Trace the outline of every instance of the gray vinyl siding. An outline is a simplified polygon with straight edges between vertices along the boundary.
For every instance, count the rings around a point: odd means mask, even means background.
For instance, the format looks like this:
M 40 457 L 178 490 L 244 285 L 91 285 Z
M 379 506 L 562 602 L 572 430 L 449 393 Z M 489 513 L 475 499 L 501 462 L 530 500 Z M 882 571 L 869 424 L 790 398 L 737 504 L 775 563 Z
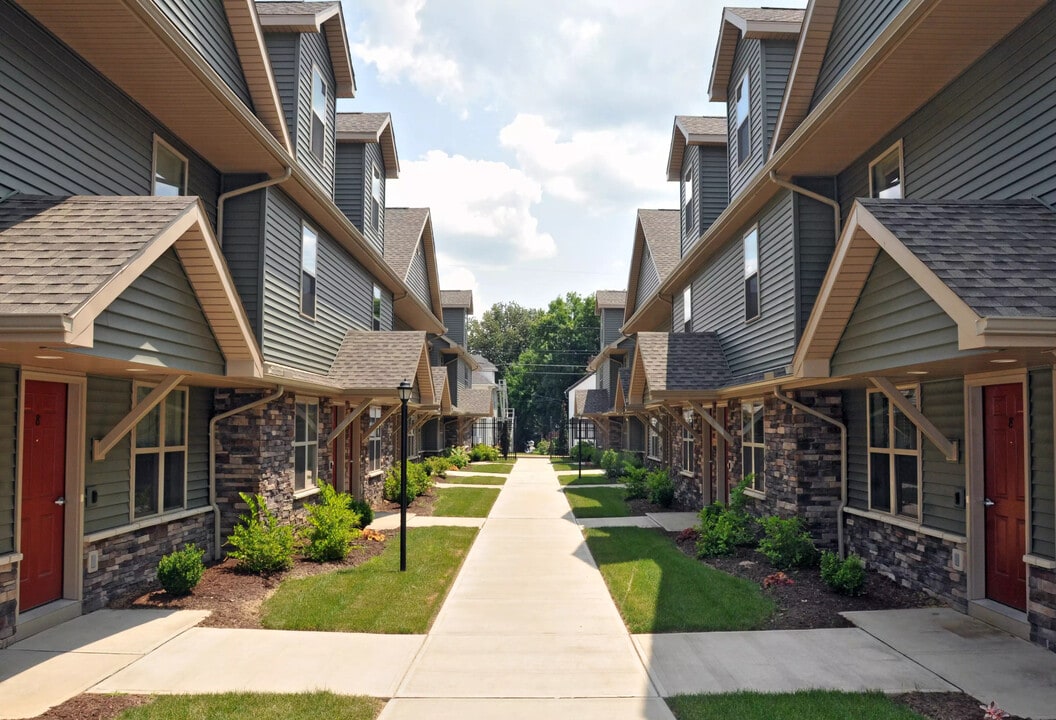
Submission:
M 177 27 L 190 43 L 248 108 L 252 109 L 252 103 L 222 0 L 153 0 L 156 4 Z
M 921 436 L 922 498 L 922 525 L 963 536 L 966 531 L 965 507 L 966 477 L 965 453 L 961 452 L 961 459 L 957 462 L 948 462 L 943 455 L 926 437 Z M 960 447 L 964 449 L 964 435 L 965 421 L 963 380 L 958 378 L 946 381 L 922 384 L 920 388 L 920 410 L 948 439 L 957 441 Z M 960 508 L 955 496 L 960 493 Z
M 213 413 L 213 389 L 192 386 L 189 390 L 188 425 L 187 491 L 186 496 L 188 508 L 205 507 L 209 501 L 209 423 Z
M 334 192 L 335 202 L 351 223 L 362 231 L 364 226 L 364 202 L 370 195 L 363 192 L 363 186 L 365 174 L 364 163 L 365 145 L 361 143 L 339 142 L 336 147 L 335 183 Z
M 158 134 L 188 159 L 188 193 L 200 197 L 211 220 L 215 221 L 215 208 L 220 179 L 219 172 L 196 155 L 153 117 L 7 0 L 0 0 L 0 95 L 5 98 L 0 117 L 0 194 L 11 191 L 29 194 L 70 195 L 147 195 L 151 193 L 154 133 Z
M 716 332 L 728 360 L 732 374 L 737 376 L 782 368 L 790 362 L 795 349 L 796 336 L 795 270 L 792 198 L 790 193 L 781 193 L 763 210 L 758 223 L 760 271 L 760 318 L 745 322 L 743 255 L 743 236 L 752 226 L 745 227 L 713 257 L 693 281 L 692 294 L 693 309 L 692 327 L 695 332 Z
M 602 311 L 602 337 L 601 346 L 603 348 L 618 340 L 621 335 L 620 330 L 623 324 L 624 308 L 604 308 Z
M 300 314 L 300 275 L 302 223 L 308 217 L 281 191 L 270 187 L 267 192 L 264 261 L 263 353 L 266 360 L 315 372 L 327 372 L 344 336 L 349 329 L 370 330 L 373 323 L 373 280 L 369 273 L 331 238 L 309 222 L 318 235 L 316 318 L 312 319 Z
M 385 204 L 386 186 L 384 160 L 380 146 L 377 142 L 364 145 L 364 153 L 363 174 L 360 179 L 363 198 L 363 219 L 360 228 L 368 242 L 380 253 L 384 253 L 384 238 Z M 378 169 L 381 175 L 381 185 L 380 190 L 381 198 L 376 227 L 373 221 L 373 206 L 372 183 L 374 166 Z
M 762 43 L 762 70 L 761 75 L 763 82 L 762 92 L 763 100 L 765 137 L 763 146 L 764 153 L 768 153 L 787 84 L 796 49 L 796 41 L 767 40 Z
M 94 321 L 94 348 L 83 351 L 87 354 L 131 362 L 144 362 L 150 365 L 222 376 L 226 368 L 226 362 L 175 251 L 169 249 L 123 292 Z
M 684 295 L 680 292 L 676 292 L 672 299 L 671 328 L 674 333 L 684 332 L 685 327 L 684 320 Z
M 706 231 L 728 206 L 730 193 L 729 188 L 729 169 L 726 146 L 700 146 L 699 151 L 700 162 L 699 167 L 698 193 L 700 201 L 700 233 L 687 245 L 683 245 L 683 256 L 688 250 L 690 245 Z
M 225 206 L 223 243 L 222 252 L 258 342 L 262 339 L 263 273 L 262 232 L 265 223 L 266 191 L 260 190 L 255 192 L 233 197 L 227 200 Z
M 635 312 L 650 299 L 659 289 L 660 281 L 658 273 L 648 247 L 644 245 L 640 263 L 634 309 Z
M 283 109 L 292 147 L 297 148 L 301 127 L 298 116 L 298 89 L 300 78 L 300 35 L 296 33 L 268 33 L 263 34 L 272 71 Z
M 428 307 L 432 307 L 432 303 L 431 292 L 428 277 L 426 260 L 423 248 L 419 245 L 412 260 L 406 280 L 409 288 L 414 295 L 424 304 Z
M 1056 558 L 1056 469 L 1054 465 L 1053 387 L 1052 368 L 1047 367 L 1029 372 L 1030 432 L 1031 527 L 1032 546 L 1030 552 L 1048 558 Z
M 391 331 L 395 329 L 395 320 L 393 294 L 382 287 L 381 292 L 381 322 L 380 331 Z
M 94 505 L 86 503 L 84 515 L 85 534 L 120 526 L 129 523 L 131 457 L 130 453 L 131 441 L 130 434 L 122 438 L 108 453 L 104 460 L 94 461 L 92 457 L 92 441 L 103 437 L 131 410 L 132 394 L 132 384 L 129 380 L 88 376 L 87 381 L 86 426 L 86 450 L 85 485 L 88 498 L 94 492 L 98 493 L 98 501 Z
M 728 92 L 729 101 L 728 105 L 729 189 L 730 199 L 736 197 L 763 164 L 762 76 L 761 41 L 754 39 L 742 39 L 738 44 L 733 65 Z M 743 163 L 738 163 L 736 108 L 735 98 L 745 71 L 749 72 L 750 98 L 749 108 L 750 142 L 751 149 Z
M 299 96 L 297 121 L 299 126 L 295 148 L 297 159 L 328 195 L 333 195 L 335 159 L 335 81 L 326 39 L 321 33 L 305 33 L 301 35 Z M 324 154 L 321 162 L 311 150 L 311 105 L 313 65 L 319 68 L 327 88 L 327 109 L 325 127 Z
M 841 0 L 814 92 L 811 109 L 832 89 L 909 0 Z
M 794 194 L 795 205 L 797 284 L 798 322 L 796 336 L 800 337 L 807 323 L 819 291 L 831 261 L 835 245 L 834 211 L 831 207 L 802 195 Z M 801 185 L 829 197 L 834 196 L 834 187 L 831 178 L 816 181 L 800 180 Z
M 459 357 L 455 364 L 456 368 L 457 381 L 459 389 L 467 389 L 471 387 L 471 370 L 469 365 L 460 357 Z
M 866 401 L 866 391 L 861 389 L 843 391 L 842 396 L 845 423 L 847 427 L 847 472 L 848 506 L 860 509 L 868 509 L 868 471 L 867 448 L 867 431 L 868 413 Z
M 846 211 L 855 197 L 868 195 L 868 164 L 901 137 L 903 141 L 906 197 L 917 199 L 997 199 L 1039 197 L 1050 203 L 1056 202 L 1056 122 L 1056 4 L 1050 2 L 980 60 L 839 176 L 841 199 Z
M 880 251 L 841 339 L 831 359 L 832 376 L 877 372 L 922 363 L 952 358 L 959 356 L 956 324 L 890 256 Z
M 442 314 L 443 323 L 447 329 L 446 336 L 457 344 L 466 347 L 466 310 L 463 308 L 443 308 Z
M 610 371 L 611 360 L 606 359 L 599 366 L 595 374 L 596 388 L 608 391 L 612 388 L 611 377 L 611 369 Z M 610 392 L 610 400 L 613 396 Z
M 701 181 L 700 155 L 698 146 L 690 146 L 685 149 L 679 184 L 680 228 L 680 252 L 683 257 L 688 250 L 701 235 L 703 228 L 700 223 L 700 210 L 702 203 L 702 199 L 700 187 Z M 683 201 L 687 176 L 690 177 L 694 191 L 688 209 Z
M 17 425 L 19 410 L 19 380 L 17 367 L 0 367 L 0 554 L 12 553 L 15 548 L 16 466 L 18 449 Z

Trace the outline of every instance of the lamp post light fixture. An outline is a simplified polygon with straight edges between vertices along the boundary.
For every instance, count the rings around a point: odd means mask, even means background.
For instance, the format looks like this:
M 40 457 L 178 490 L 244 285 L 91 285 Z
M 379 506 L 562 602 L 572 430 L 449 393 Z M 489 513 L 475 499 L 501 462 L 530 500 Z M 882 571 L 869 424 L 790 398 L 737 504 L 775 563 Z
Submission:
M 398 386 L 398 393 L 401 404 L 401 487 L 400 495 L 401 507 L 400 540 L 400 572 L 406 571 L 406 546 L 407 500 L 407 463 L 408 405 L 412 392 L 412 384 L 405 378 Z

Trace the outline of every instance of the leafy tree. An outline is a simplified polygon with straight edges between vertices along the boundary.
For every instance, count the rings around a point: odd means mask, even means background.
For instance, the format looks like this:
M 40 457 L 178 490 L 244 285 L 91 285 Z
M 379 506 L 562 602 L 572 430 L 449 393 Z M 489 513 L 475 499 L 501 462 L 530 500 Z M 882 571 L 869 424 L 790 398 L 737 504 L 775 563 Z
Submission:
M 539 309 L 524 307 L 514 302 L 495 304 L 485 312 L 479 320 L 471 318 L 468 325 L 468 347 L 473 352 L 482 355 L 496 365 L 499 377 L 505 377 L 507 369 L 528 346 L 531 326 L 542 313 Z

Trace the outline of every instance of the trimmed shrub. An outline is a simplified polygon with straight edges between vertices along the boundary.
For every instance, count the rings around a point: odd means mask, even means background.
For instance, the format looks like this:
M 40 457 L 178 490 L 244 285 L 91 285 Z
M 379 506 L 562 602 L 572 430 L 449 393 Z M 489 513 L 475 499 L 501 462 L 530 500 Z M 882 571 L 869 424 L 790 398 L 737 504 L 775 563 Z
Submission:
M 482 461 L 489 462 L 494 462 L 500 459 L 500 453 L 498 449 L 489 445 L 480 443 L 474 446 L 470 451 L 469 455 L 472 462 L 478 462 Z
M 236 560 L 239 568 L 250 573 L 263 575 L 287 569 L 292 566 L 294 550 L 294 532 L 291 525 L 280 523 L 267 506 L 263 495 L 252 495 L 240 492 L 240 497 L 249 507 L 248 514 L 241 515 L 227 543 L 235 549 L 228 554 Z
M 696 542 L 696 548 L 697 556 L 701 558 L 732 554 L 735 544 L 732 540 L 734 533 L 731 514 L 722 505 L 714 504 L 706 507 L 700 512 L 699 536 Z
M 605 470 L 608 478 L 613 479 L 618 477 L 622 468 L 622 462 L 619 453 L 612 449 L 607 449 L 601 454 L 599 464 Z
M 162 557 L 158 564 L 157 573 L 158 580 L 165 591 L 174 596 L 184 596 L 189 594 L 200 581 L 205 569 L 203 561 L 204 551 L 192 543 L 187 545 L 181 550 L 177 550 Z
M 589 463 L 594 460 L 596 448 L 591 444 L 584 441 L 580 441 L 570 450 L 569 455 L 572 462 L 578 462 L 582 456 L 582 462 Z
M 464 468 L 471 461 L 468 452 L 462 446 L 453 446 L 445 449 L 444 454 L 451 464 L 460 469 Z
M 857 596 L 864 593 L 865 575 L 865 566 L 861 557 L 853 553 L 842 561 L 835 552 L 826 551 L 821 555 L 820 566 L 820 574 L 826 585 L 835 592 L 842 595 Z
M 764 555 L 778 568 L 784 569 L 815 566 L 820 556 L 808 532 L 804 528 L 799 518 L 784 519 L 776 516 L 772 516 L 760 520 L 764 535 L 757 548 Z
M 358 537 L 361 518 L 350 505 L 352 499 L 350 495 L 337 492 L 330 484 L 320 483 L 320 493 L 318 502 L 307 505 L 307 515 L 308 525 L 306 533 L 307 544 L 303 555 L 312 560 L 318 562 L 343 560 L 348 554 L 354 539 Z
M 359 517 L 358 528 L 364 528 L 372 524 L 374 517 L 374 509 L 364 500 L 360 500 L 350 497 L 349 504 L 350 509 L 356 513 Z
M 550 441 L 543 439 L 535 446 L 535 454 L 544 455 L 549 455 L 550 451 L 551 445 Z
M 666 470 L 660 469 L 649 473 L 647 477 L 648 498 L 651 503 L 667 508 L 671 507 L 675 498 L 675 491 L 673 482 L 670 476 Z
M 447 471 L 451 468 L 452 464 L 449 458 L 444 456 L 432 456 L 424 459 L 422 465 L 429 476 L 445 478 Z
M 626 485 L 625 492 L 626 499 L 643 499 L 648 496 L 649 490 L 647 481 L 649 472 L 644 468 L 630 467 L 625 465 L 625 469 L 624 480 Z
M 407 462 L 407 484 L 408 504 L 415 498 L 424 494 L 434 485 L 433 481 L 423 464 L 419 463 Z M 383 492 L 385 499 L 395 502 L 400 502 L 401 468 L 397 465 L 393 465 L 386 473 Z

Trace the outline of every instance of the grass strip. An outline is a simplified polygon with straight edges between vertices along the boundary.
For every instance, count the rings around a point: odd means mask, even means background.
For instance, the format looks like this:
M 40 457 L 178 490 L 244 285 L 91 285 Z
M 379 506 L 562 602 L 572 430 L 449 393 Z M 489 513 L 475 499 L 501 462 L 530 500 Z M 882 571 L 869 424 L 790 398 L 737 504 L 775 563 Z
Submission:
M 480 518 L 487 517 L 500 491 L 493 488 L 441 488 L 436 491 L 438 499 L 433 509 L 433 516 Z
M 586 530 L 588 546 L 608 586 L 610 592 L 630 632 L 639 633 L 752 630 L 761 627 L 774 613 L 774 604 L 755 583 L 726 574 L 685 555 L 668 536 L 658 530 L 627 527 Z
M 811 690 L 782 694 L 768 694 L 752 692 L 742 692 L 718 695 L 682 695 L 666 699 L 677 720 L 708 720 L 722 718 L 736 718 L 740 720 L 770 720 L 774 718 L 785 720 L 926 720 L 920 715 L 877 692 L 858 693 Z
M 552 469 L 556 472 L 578 471 L 579 467 L 578 462 L 555 462 L 552 463 Z M 582 467 L 584 471 L 596 468 L 593 464 L 584 462 Z
M 598 486 L 600 487 L 581 487 L 569 488 L 564 493 L 576 518 L 626 517 L 630 515 L 630 511 L 625 501 L 625 490 L 621 488 Z
M 267 628 L 279 629 L 401 634 L 420 634 L 428 631 L 478 531 L 474 528 L 452 527 L 427 527 L 408 529 L 407 572 L 399 572 L 399 539 L 390 540 L 382 554 L 354 568 L 283 582 L 275 593 L 262 607 L 262 624 Z
M 569 474 L 558 474 L 559 483 L 563 486 L 580 486 L 603 485 L 610 485 L 618 482 L 609 478 L 604 474 L 594 474 L 590 475 L 584 474 L 581 479 L 576 472 Z
M 330 720 L 375 720 L 385 705 L 383 700 L 359 696 L 342 696 L 327 692 L 297 694 L 266 694 L 238 693 L 160 696 L 148 704 L 125 710 L 118 716 L 118 720 L 232 720 L 249 717 L 259 720 L 314 720 L 321 717 Z
M 489 473 L 508 474 L 512 471 L 513 463 L 472 463 L 462 470 L 467 471 L 485 473 Z
M 438 481 L 441 482 L 455 484 L 484 485 L 490 485 L 499 486 L 504 485 L 507 478 L 494 476 L 456 476 L 452 475 Z

